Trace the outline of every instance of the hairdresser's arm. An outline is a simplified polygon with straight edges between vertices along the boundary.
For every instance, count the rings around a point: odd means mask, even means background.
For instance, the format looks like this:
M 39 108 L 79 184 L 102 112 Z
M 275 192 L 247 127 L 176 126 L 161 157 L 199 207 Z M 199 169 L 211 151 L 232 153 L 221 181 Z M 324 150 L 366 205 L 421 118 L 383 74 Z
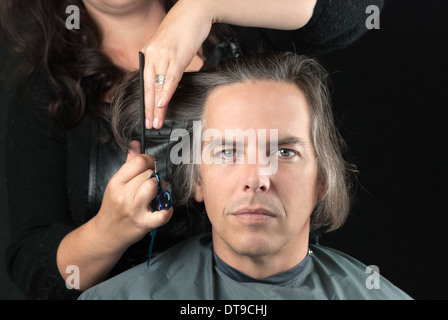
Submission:
M 80 290 L 85 290 L 104 280 L 108 274 L 121 257 L 127 248 L 145 236 L 150 231 L 168 222 L 172 215 L 173 209 L 152 212 L 149 206 L 150 201 L 155 198 L 157 190 L 157 182 L 149 177 L 153 173 L 154 157 L 147 155 L 136 155 L 135 151 L 131 151 L 128 155 L 128 160 L 111 179 L 106 189 L 100 210 L 96 216 L 80 227 L 68 234 L 60 243 L 57 254 L 57 264 L 61 274 L 65 279 L 72 274 L 64 272 L 69 265 L 76 265 L 80 271 Z
M 145 224 L 145 219 L 140 220 L 141 230 L 136 232 L 130 219 L 126 219 L 126 205 L 122 206 L 116 203 L 131 198 L 125 191 L 133 186 L 120 187 L 123 180 L 140 170 L 148 188 L 156 189 L 154 179 L 148 180 L 153 165 L 150 156 L 142 156 L 134 152 L 129 155 L 130 160 L 110 183 L 104 197 L 100 212 L 92 219 L 93 212 L 88 211 L 87 201 L 83 202 L 87 194 L 87 182 L 89 166 L 89 155 L 82 152 L 90 146 L 78 136 L 77 140 L 69 137 L 71 132 L 53 123 L 48 114 L 48 106 L 55 96 L 54 88 L 44 73 L 31 77 L 13 99 L 9 105 L 5 139 L 6 182 L 11 239 L 5 259 L 8 273 L 27 299 L 73 299 L 79 295 L 79 291 L 67 289 L 64 279 L 73 273 L 67 266 L 72 265 L 78 266 L 80 270 L 80 284 L 83 289 L 103 279 L 129 243 L 139 238 L 140 234 L 163 222 L 170 217 L 170 212 L 150 214 L 146 217 L 157 220 L 154 225 Z M 77 131 L 89 131 L 90 122 L 86 121 L 78 126 Z M 135 192 L 144 196 L 145 183 L 141 183 L 143 193 Z M 148 198 L 155 198 L 148 191 Z M 128 179 L 138 183 L 138 179 Z M 142 200 L 146 205 L 150 202 L 146 200 Z M 119 218 L 120 212 L 124 218 Z M 87 219 L 91 219 L 81 226 Z
M 208 1 L 209 6 L 207 11 L 212 18 L 212 23 L 224 23 L 251 27 L 260 27 L 276 29 L 289 30 L 298 29 L 306 25 L 313 15 L 313 11 L 316 4 L 317 0 L 286 0 L 282 1 L 262 0 L 248 0 L 244 1 L 234 0 L 227 0 L 213 1 Z
M 263 0 L 179 0 L 174 7 L 170 10 L 158 29 L 149 42 L 142 50 L 145 54 L 146 59 L 145 66 L 145 103 L 148 128 L 161 126 L 165 118 L 167 105 L 173 94 L 182 75 L 200 49 L 201 45 L 207 37 L 213 23 L 226 23 L 240 26 L 270 28 L 288 30 L 297 29 L 306 25 L 311 18 L 317 0 L 285 0 L 279 1 Z M 156 73 L 166 75 L 166 81 L 162 89 L 154 85 Z

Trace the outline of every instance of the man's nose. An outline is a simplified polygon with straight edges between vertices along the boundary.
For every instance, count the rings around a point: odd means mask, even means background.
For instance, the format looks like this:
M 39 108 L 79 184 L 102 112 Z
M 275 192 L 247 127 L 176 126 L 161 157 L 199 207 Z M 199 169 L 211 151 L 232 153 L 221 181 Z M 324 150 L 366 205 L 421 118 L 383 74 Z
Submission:
M 244 191 L 263 192 L 267 192 L 270 187 L 270 179 L 269 175 L 265 175 L 261 174 L 262 170 L 261 170 L 263 166 L 256 164 L 243 164 L 241 172 L 242 178 L 242 183 Z

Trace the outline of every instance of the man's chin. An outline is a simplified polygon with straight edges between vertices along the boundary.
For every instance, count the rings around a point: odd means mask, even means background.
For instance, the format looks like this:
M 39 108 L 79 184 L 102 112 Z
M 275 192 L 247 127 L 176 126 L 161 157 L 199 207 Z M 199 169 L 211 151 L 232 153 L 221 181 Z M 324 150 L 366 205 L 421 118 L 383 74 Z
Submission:
M 254 258 L 260 258 L 265 256 L 269 256 L 278 251 L 278 249 L 274 242 L 266 235 L 259 235 L 249 234 L 251 235 L 242 236 L 239 241 L 235 243 L 234 249 L 238 254 Z

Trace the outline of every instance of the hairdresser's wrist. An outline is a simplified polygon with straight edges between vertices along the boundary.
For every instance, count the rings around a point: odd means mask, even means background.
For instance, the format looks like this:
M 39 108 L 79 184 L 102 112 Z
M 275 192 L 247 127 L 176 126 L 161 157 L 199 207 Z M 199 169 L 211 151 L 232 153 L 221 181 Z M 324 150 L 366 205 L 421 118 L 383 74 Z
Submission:
M 183 14 L 189 15 L 193 15 L 195 20 L 198 24 L 207 25 L 211 26 L 215 22 L 215 16 L 217 11 L 216 7 L 219 5 L 219 1 L 201 0 L 178 0 L 175 6 L 177 8 L 182 8 Z
M 101 208 L 97 215 L 91 219 L 91 232 L 94 238 L 96 239 L 98 248 L 108 255 L 121 255 L 133 244 L 139 240 L 136 236 L 132 234 L 122 224 L 111 222 L 110 216 L 101 211 Z

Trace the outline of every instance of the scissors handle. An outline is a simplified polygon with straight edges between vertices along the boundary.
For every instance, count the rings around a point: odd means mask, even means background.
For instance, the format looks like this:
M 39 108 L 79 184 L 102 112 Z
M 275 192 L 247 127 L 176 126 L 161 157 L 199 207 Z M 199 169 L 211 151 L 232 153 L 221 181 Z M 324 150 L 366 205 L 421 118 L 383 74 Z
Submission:
M 171 194 L 170 192 L 165 190 L 161 190 L 159 194 L 158 193 L 158 198 L 159 206 L 161 210 L 166 210 L 170 209 L 172 205 Z
M 172 204 L 172 197 L 170 192 L 162 189 L 162 181 L 159 174 L 155 172 L 151 174 L 150 179 L 155 177 L 157 181 L 158 190 L 155 198 L 152 202 L 152 207 L 153 211 L 157 211 L 157 204 L 156 199 L 158 203 L 160 210 L 166 210 L 171 208 Z

